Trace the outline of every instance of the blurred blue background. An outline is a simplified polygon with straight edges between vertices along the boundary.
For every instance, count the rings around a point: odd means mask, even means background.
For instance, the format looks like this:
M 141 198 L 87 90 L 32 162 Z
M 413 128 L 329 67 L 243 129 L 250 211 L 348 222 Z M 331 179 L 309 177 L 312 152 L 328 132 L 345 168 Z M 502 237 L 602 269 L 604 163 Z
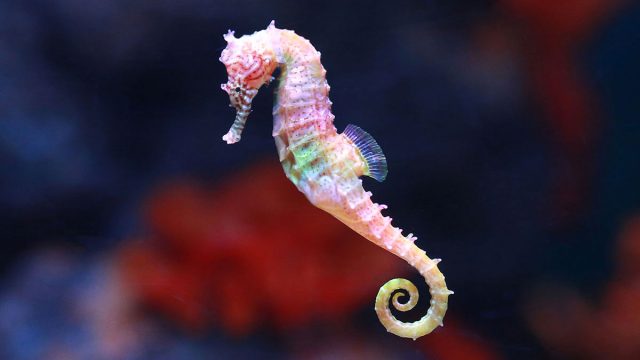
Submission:
M 0 357 L 9 359 L 284 358 L 419 358 L 442 359 L 640 358 L 640 320 L 627 314 L 640 313 L 640 270 L 640 230 L 635 230 L 640 202 L 640 68 L 640 6 L 632 1 L 471 0 L 375 1 L 365 4 L 334 1 L 80 1 L 8 1 L 0 2 L 0 298 Z M 441 268 L 454 292 L 444 328 L 414 343 L 387 335 L 371 308 L 379 285 L 401 274 L 421 283 L 416 272 L 374 250 L 355 266 L 347 256 L 372 246 L 312 209 L 281 174 L 271 134 L 272 86 L 259 94 L 241 143 L 229 147 L 221 139 L 235 116 L 218 84 L 226 81 L 225 67 L 216 60 L 226 44 L 221 35 L 231 28 L 241 35 L 264 29 L 273 18 L 279 28 L 296 30 L 322 52 L 339 132 L 350 122 L 372 133 L 387 155 L 390 172 L 385 183 L 365 182 L 377 202 L 385 203 L 398 226 L 416 234 L 428 255 L 444 259 Z M 351 272 L 365 279 L 360 293 L 334 289 L 325 277 Z M 303 214 L 298 230 L 314 241 L 297 238 L 287 223 L 288 206 Z M 240 297 L 251 298 L 261 291 L 274 296 L 249 304 L 254 312 L 233 308 Z M 291 308 L 297 304 L 335 306 L 315 317 Z M 278 239 L 283 239 L 277 255 L 259 261 Z M 317 230 L 327 227 L 338 241 L 325 243 Z M 301 256 L 308 260 L 289 267 L 279 264 Z M 269 271 L 289 279 L 272 285 Z M 309 278 L 296 279 L 305 263 Z M 292 291 L 290 301 L 274 295 Z M 406 319 L 418 319 L 426 305 Z M 299 293 L 304 284 L 318 292 Z M 239 290 L 254 281 L 262 286 Z M 386 273 L 374 269 L 384 261 Z

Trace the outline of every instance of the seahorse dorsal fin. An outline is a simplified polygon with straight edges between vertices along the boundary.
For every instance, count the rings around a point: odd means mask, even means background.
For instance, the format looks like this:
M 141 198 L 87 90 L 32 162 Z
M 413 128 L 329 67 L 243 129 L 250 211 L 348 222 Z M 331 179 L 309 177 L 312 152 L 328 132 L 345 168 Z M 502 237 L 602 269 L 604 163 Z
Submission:
M 367 171 L 365 175 L 369 176 L 380 182 L 384 181 L 388 172 L 386 158 L 381 148 L 371 135 L 355 125 L 349 124 L 344 131 L 344 135 L 350 139 L 358 149 L 367 165 Z

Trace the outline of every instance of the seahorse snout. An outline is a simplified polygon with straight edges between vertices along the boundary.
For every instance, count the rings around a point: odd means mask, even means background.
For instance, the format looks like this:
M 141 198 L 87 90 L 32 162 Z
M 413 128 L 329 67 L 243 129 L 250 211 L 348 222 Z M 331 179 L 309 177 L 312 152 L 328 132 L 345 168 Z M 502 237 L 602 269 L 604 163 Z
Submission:
M 238 81 L 230 80 L 230 81 L 221 85 L 222 90 L 228 93 L 230 100 L 230 106 L 236 108 L 236 116 L 233 124 L 228 132 L 223 138 L 229 145 L 239 141 L 247 119 L 249 114 L 251 111 L 251 103 L 258 91 L 257 89 L 248 89 L 239 82 Z

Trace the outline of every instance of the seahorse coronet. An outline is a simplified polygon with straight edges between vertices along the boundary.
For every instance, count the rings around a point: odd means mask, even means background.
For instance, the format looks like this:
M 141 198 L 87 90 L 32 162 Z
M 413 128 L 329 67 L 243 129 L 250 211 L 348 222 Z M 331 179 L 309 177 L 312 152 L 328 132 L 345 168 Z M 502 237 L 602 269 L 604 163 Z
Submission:
M 447 288 L 444 277 L 438 267 L 439 259 L 431 259 L 415 243 L 416 237 L 411 233 L 405 237 L 400 229 L 393 226 L 391 218 L 380 213 L 388 207 L 371 202 L 372 193 L 363 190 L 361 176 L 369 176 L 383 182 L 387 173 L 387 160 L 380 147 L 373 137 L 355 125 L 350 125 L 339 135 L 334 125 L 325 70 L 320 61 L 320 54 L 309 41 L 292 31 L 277 28 L 272 20 L 267 28 L 239 38 L 231 30 L 223 36 L 227 44 L 220 57 L 227 70 L 229 80 L 220 86 L 229 96 L 231 106 L 236 109 L 236 118 L 223 140 L 230 144 L 238 142 L 250 113 L 252 101 L 260 87 L 271 82 L 276 68 L 281 68 L 273 112 L 274 120 L 273 133 L 279 158 L 286 176 L 313 205 L 329 213 L 368 240 L 408 262 L 425 278 L 431 297 L 429 310 L 420 320 L 407 323 L 397 320 L 391 312 L 390 305 L 400 311 L 408 311 L 414 308 L 419 298 L 418 290 L 410 280 L 394 278 L 383 285 L 376 296 L 375 309 L 380 321 L 389 332 L 402 337 L 415 339 L 429 333 L 442 324 L 448 305 L 448 296 L 454 293 Z

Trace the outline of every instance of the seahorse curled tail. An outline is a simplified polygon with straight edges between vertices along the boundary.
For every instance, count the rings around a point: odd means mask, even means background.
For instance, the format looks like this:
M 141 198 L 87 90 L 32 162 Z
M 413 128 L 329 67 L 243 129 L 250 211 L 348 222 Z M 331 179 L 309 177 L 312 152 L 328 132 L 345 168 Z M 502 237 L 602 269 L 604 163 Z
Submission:
M 431 297 L 430 306 L 426 315 L 416 322 L 408 323 L 401 322 L 391 312 L 389 303 L 391 299 L 394 308 L 404 312 L 413 309 L 419 300 L 419 293 L 415 285 L 409 280 L 398 278 L 390 280 L 380 288 L 375 301 L 375 310 L 380 321 L 387 330 L 397 336 L 414 339 L 430 333 L 438 326 L 443 326 L 443 319 L 448 306 L 448 296 L 454 293 L 447 288 L 444 277 L 438 268 L 439 259 L 430 259 L 425 252 L 412 243 L 414 238 L 410 236 L 401 240 L 405 245 L 399 245 L 397 249 L 409 248 L 406 250 L 392 251 L 397 255 L 402 258 L 419 271 L 426 281 Z M 406 297 L 408 301 L 400 302 L 401 297 Z

